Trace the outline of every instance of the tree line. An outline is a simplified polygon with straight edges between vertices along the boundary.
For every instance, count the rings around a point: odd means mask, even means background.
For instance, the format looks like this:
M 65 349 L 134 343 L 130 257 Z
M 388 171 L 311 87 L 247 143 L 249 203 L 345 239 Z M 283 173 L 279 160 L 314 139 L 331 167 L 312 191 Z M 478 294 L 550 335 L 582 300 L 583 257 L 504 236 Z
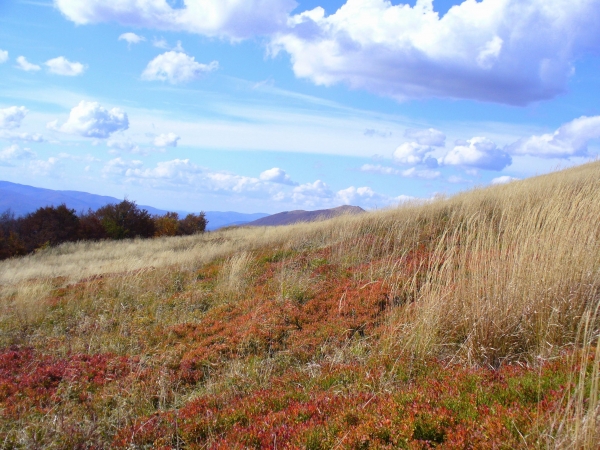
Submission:
M 63 243 L 84 240 L 118 240 L 123 239 L 189 235 L 205 232 L 207 223 L 204 211 L 197 214 L 189 214 L 183 219 L 175 212 L 169 212 L 164 215 L 151 215 L 147 210 L 139 208 L 134 201 L 125 200 L 116 204 L 108 204 L 94 211 L 91 209 L 78 215 L 74 209 L 69 209 L 65 204 L 42 207 L 22 217 L 16 217 L 9 209 L 0 215 L 0 259 L 23 255 L 45 248 Z

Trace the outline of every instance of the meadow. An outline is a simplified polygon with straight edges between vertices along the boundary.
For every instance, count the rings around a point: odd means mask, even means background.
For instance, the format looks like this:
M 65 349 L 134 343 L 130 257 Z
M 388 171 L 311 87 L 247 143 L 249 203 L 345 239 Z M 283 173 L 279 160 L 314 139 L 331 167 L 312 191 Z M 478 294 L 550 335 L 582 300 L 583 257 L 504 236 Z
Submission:
M 519 448 L 596 449 L 600 440 L 600 314 L 600 161 L 550 174 L 391 209 L 281 227 L 243 227 L 193 235 L 134 240 L 67 243 L 22 257 L 0 261 L 0 448 L 203 448 L 408 449 Z

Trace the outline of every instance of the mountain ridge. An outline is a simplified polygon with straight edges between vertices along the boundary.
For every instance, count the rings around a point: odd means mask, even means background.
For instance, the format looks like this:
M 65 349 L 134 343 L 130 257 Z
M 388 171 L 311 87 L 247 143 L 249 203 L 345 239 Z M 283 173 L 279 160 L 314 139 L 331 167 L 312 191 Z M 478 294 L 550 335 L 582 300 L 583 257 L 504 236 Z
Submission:
M 86 211 L 90 208 L 94 210 L 111 203 L 117 203 L 122 201 L 114 197 L 95 194 L 82 191 L 66 190 L 55 190 L 5 181 L 0 181 L 0 213 L 10 209 L 16 216 L 23 216 L 41 207 L 50 206 L 57 206 L 63 203 L 79 212 Z M 207 230 L 212 230 L 233 224 L 240 225 L 269 215 L 265 213 L 242 213 L 231 211 L 205 211 L 208 222 Z M 147 205 L 139 205 L 139 207 L 154 215 L 163 215 L 169 211 Z M 190 211 L 175 210 L 179 215 L 186 216 Z

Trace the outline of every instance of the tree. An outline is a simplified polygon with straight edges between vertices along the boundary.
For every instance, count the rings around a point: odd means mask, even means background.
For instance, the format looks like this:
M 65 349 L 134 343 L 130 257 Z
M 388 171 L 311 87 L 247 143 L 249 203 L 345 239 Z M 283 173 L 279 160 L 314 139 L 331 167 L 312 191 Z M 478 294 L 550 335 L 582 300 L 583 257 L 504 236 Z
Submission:
M 101 220 L 96 212 L 89 209 L 87 213 L 83 213 L 79 215 L 80 223 L 80 240 L 98 240 L 107 239 L 108 235 L 102 224 Z
M 70 209 L 63 203 L 57 207 L 51 206 L 39 208 L 34 212 L 27 215 L 18 221 L 18 233 L 28 252 L 32 251 L 45 245 L 57 245 L 64 242 L 79 240 L 79 219 L 74 209 Z
M 157 216 L 154 218 L 155 226 L 155 237 L 166 236 L 175 236 L 179 234 L 179 217 L 178 213 L 174 212 L 168 212 L 162 216 Z
M 152 237 L 155 232 L 155 224 L 147 210 L 139 208 L 136 203 L 125 199 L 121 202 L 117 204 L 110 204 L 100 208 L 95 212 L 102 225 L 108 237 L 114 239 L 120 239 L 140 237 Z
M 12 257 L 26 254 L 26 249 L 24 244 L 17 233 L 18 227 L 18 221 L 10 209 L 0 215 L 0 260 Z
M 189 214 L 183 219 L 179 221 L 179 233 L 182 235 L 190 235 L 204 232 L 208 223 L 208 222 L 203 211 L 198 214 Z

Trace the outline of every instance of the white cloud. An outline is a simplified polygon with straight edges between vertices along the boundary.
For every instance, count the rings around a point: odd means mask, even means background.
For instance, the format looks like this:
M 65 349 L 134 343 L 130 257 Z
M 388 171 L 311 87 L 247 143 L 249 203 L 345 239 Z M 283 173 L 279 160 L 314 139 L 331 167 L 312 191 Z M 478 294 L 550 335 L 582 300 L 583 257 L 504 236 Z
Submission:
M 327 16 L 321 7 L 289 17 L 288 30 L 277 33 L 272 40 L 271 49 L 274 54 L 284 51 L 290 54 L 294 72 L 299 77 L 327 86 L 339 83 L 398 99 L 434 97 L 461 98 L 520 105 L 551 98 L 566 90 L 567 82 L 573 71 L 572 63 L 582 54 L 596 49 L 600 43 L 600 9 L 596 0 L 468 0 L 452 7 L 442 18 L 434 9 L 434 0 L 417 0 L 414 7 L 385 0 L 348 0 L 335 13 Z
M 364 204 L 366 200 L 366 202 L 370 202 L 380 196 L 377 194 L 369 187 L 361 187 L 357 188 L 353 186 L 337 191 L 337 197 L 341 200 L 343 204 L 350 205 L 359 203 Z
M 137 160 L 129 161 L 124 160 L 120 157 L 111 160 L 105 164 L 101 172 L 105 175 L 109 175 L 128 176 L 134 170 L 141 168 L 143 165 L 142 161 Z
M 0 129 L 14 129 L 20 127 L 22 121 L 28 112 L 26 108 L 22 106 L 21 107 L 13 106 L 8 108 L 0 109 Z
M 294 199 L 297 200 L 303 199 L 305 197 L 332 198 L 334 194 L 333 193 L 326 183 L 321 180 L 316 180 L 315 182 L 303 184 L 298 186 L 293 189 Z
M 174 8 L 166 0 L 55 0 L 56 5 L 66 17 L 78 24 L 84 24 L 115 21 L 123 25 L 129 26 L 195 33 L 210 36 L 228 37 L 232 39 L 239 39 L 259 35 L 267 35 L 285 26 L 287 14 L 297 6 L 294 0 L 185 0 L 183 8 Z
M 137 144 L 129 140 L 122 141 L 108 140 L 106 145 L 111 149 L 110 153 L 117 153 L 120 151 L 124 152 L 137 154 L 138 153 L 143 153 Z
M 490 41 L 486 43 L 484 47 L 480 52 L 477 57 L 477 62 L 480 67 L 485 70 L 491 70 L 498 59 L 503 45 L 503 40 L 498 36 L 494 36 Z
M 395 161 L 401 164 L 419 164 L 424 162 L 426 158 L 427 153 L 431 152 L 432 148 L 427 145 L 422 145 L 415 142 L 408 142 L 401 145 L 394 151 L 393 156 Z
M 283 170 L 279 168 L 273 168 L 264 171 L 260 174 L 259 179 L 263 181 L 274 183 L 289 185 L 294 186 L 299 184 L 294 182 L 287 173 Z
M 150 81 L 154 80 L 167 81 L 172 84 L 189 82 L 199 78 L 203 74 L 216 70 L 218 67 L 218 61 L 213 61 L 208 64 L 197 63 L 194 58 L 184 53 L 175 51 L 168 51 L 151 60 L 142 74 L 142 79 Z
M 33 158 L 37 155 L 28 148 L 22 148 L 18 145 L 14 144 L 0 151 L 0 164 L 5 163 L 10 163 L 10 161 L 17 160 L 29 159 Z
M 437 178 L 441 175 L 440 172 L 426 169 L 422 170 L 418 170 L 417 168 L 412 168 L 404 170 L 399 170 L 392 167 L 384 166 L 380 165 L 364 164 L 359 171 L 384 175 L 392 175 L 405 177 L 410 178 L 414 178 L 433 179 Z
M 515 177 L 507 176 L 501 176 L 495 178 L 491 180 L 491 184 L 493 185 L 504 184 L 509 183 L 513 181 L 517 181 L 520 179 Z
M 59 126 L 57 121 L 49 122 L 48 128 L 66 133 L 75 134 L 82 136 L 102 139 L 107 138 L 115 132 L 129 129 L 129 122 L 127 114 L 119 108 L 106 109 L 96 102 L 82 101 L 71 110 L 68 120 L 63 124 Z
M 375 165 L 371 164 L 364 164 L 360 169 L 361 172 L 372 173 L 384 175 L 401 175 L 402 171 L 391 167 L 379 165 L 379 164 Z
M 125 40 L 128 44 L 129 45 L 133 44 L 137 44 L 146 40 L 146 38 L 142 36 L 136 34 L 132 32 L 128 32 L 121 34 L 118 39 L 119 40 Z
M 489 170 L 499 171 L 512 163 L 512 158 L 504 151 L 498 148 L 494 142 L 484 137 L 474 137 L 462 145 L 458 145 L 441 159 L 440 162 L 446 165 L 454 165 Z
M 4 130 L 0 130 L 0 138 L 5 139 L 12 141 L 16 141 L 29 142 L 39 143 L 46 142 L 46 140 L 41 134 L 37 133 L 33 133 L 21 132 L 22 133 L 9 132 Z
M 505 149 L 509 152 L 516 155 L 529 155 L 548 158 L 567 158 L 575 156 L 588 156 L 588 144 L 590 140 L 596 139 L 600 138 L 600 116 L 595 116 L 589 117 L 583 116 L 563 125 L 553 133 L 546 134 L 524 138 L 509 146 Z
M 430 146 L 443 147 L 445 144 L 446 137 L 444 133 L 439 130 L 432 128 L 427 129 L 407 129 L 404 134 L 405 137 L 421 145 Z
M 39 65 L 33 64 L 27 61 L 27 59 L 23 56 L 18 56 L 17 59 L 18 67 L 23 70 L 26 71 L 38 71 L 42 68 Z
M 412 168 L 402 171 L 401 176 L 411 178 L 434 179 L 438 178 L 442 174 L 438 171 L 430 170 L 427 169 L 423 170 L 419 170 L 415 168 Z
M 47 175 L 52 173 L 60 162 L 60 158 L 55 157 L 51 157 L 46 160 L 34 160 L 30 162 L 29 166 L 29 170 L 35 175 Z
M 155 137 L 153 141 L 153 144 L 158 147 L 176 147 L 180 138 L 179 136 L 173 133 L 166 134 L 161 134 Z
M 4 63 L 7 61 L 9 56 L 8 51 L 7 51 L 0 49 L 0 64 Z
M 169 49 L 169 47 L 168 42 L 163 38 L 159 38 L 161 39 L 154 38 L 152 44 L 154 47 L 162 49 Z
M 45 64 L 48 68 L 49 72 L 54 74 L 66 76 L 75 76 L 83 74 L 86 68 L 87 67 L 78 62 L 71 62 L 61 55 L 60 57 L 55 58 L 51 59 L 45 62 Z

